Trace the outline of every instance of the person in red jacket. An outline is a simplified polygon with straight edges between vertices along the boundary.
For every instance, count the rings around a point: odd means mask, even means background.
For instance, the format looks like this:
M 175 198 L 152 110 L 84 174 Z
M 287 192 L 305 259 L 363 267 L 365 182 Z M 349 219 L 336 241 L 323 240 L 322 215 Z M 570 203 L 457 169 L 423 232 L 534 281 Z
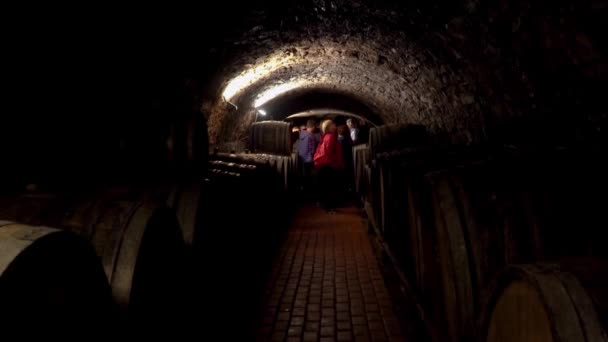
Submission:
M 337 129 L 335 123 L 330 120 L 325 120 L 321 126 L 322 135 L 321 142 L 318 146 L 314 156 L 314 163 L 315 167 L 318 171 L 318 177 L 321 206 L 331 214 L 335 211 L 337 199 L 337 192 L 340 184 L 339 175 L 344 166 L 342 147 L 338 140 Z

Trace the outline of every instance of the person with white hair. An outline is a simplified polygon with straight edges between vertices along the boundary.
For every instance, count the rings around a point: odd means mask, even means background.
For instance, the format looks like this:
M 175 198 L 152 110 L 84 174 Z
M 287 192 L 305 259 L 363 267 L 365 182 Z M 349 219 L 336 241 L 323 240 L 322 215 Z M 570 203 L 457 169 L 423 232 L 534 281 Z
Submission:
M 350 131 L 350 136 L 353 143 L 353 144 L 357 144 L 358 140 L 359 133 L 359 129 L 357 126 L 357 122 L 351 118 L 347 119 L 346 123 Z

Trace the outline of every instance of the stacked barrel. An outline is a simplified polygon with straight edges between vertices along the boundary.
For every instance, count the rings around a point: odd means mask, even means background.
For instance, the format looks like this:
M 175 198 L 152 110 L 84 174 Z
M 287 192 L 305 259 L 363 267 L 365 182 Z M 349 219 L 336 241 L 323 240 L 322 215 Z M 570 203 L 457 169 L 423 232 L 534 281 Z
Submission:
M 130 189 L 114 189 L 90 194 L 74 194 L 66 195 L 35 193 L 18 195 L 3 199 L 1 216 L 34 227 L 44 225 L 63 229 L 63 234 L 78 236 L 75 240 L 89 243 L 97 254 L 117 307 L 127 314 L 126 321 L 134 326 L 149 323 L 164 316 L 165 310 L 171 309 L 187 298 L 179 298 L 180 286 L 183 282 L 182 268 L 185 263 L 185 248 L 180 228 L 173 211 L 162 203 Z M 42 229 L 32 228 L 33 235 L 39 234 Z M 48 246 L 60 253 L 60 246 Z
M 2 306 L 0 312 L 2 330 L 5 336 L 16 336 L 27 338 L 36 337 L 36 333 L 49 337 L 75 338 L 85 336 L 80 333 L 98 332 L 97 338 L 106 338 L 112 335 L 111 331 L 116 325 L 116 309 L 112 301 L 111 294 L 103 269 L 96 256 L 93 248 L 82 239 L 73 234 L 53 228 L 32 226 L 5 221 L 0 221 L 0 299 Z
M 199 281 L 200 287 L 210 287 L 210 293 L 230 292 L 228 296 L 209 298 L 203 301 L 206 307 L 213 307 L 213 328 L 226 331 L 233 340 L 246 340 L 245 329 L 234 329 L 235 325 L 245 326 L 247 322 L 238 320 L 247 316 L 246 308 L 254 308 L 257 295 L 262 289 L 254 286 L 263 283 L 264 274 L 257 265 L 269 265 L 287 223 L 290 211 L 288 196 L 296 165 L 291 149 L 291 143 L 284 140 L 290 138 L 289 125 L 275 122 L 264 122 L 253 125 L 250 146 L 253 153 L 213 153 L 210 157 L 207 185 L 211 195 L 208 202 L 207 219 L 210 226 L 202 237 L 197 259 L 202 261 L 203 267 L 221 280 L 214 282 L 202 277 Z M 235 307 L 239 314 L 235 318 Z
M 53 183 L 43 176 L 41 184 L 4 189 L 0 195 L 0 278 L 2 329 L 8 335 L 14 329 L 23 337 L 38 333 L 59 338 L 90 336 L 95 340 L 104 336 L 111 337 L 116 332 L 129 332 L 140 336 L 170 331 L 173 335 L 185 330 L 178 327 L 188 321 L 190 300 L 189 282 L 192 263 L 187 257 L 197 246 L 196 241 L 206 227 L 205 205 L 208 195 L 205 185 L 208 150 L 207 130 L 204 117 L 199 114 L 171 118 L 159 134 L 146 136 L 139 134 L 144 128 L 109 138 L 104 150 L 95 149 L 99 169 L 82 168 L 77 179 L 59 179 Z M 67 151 L 59 160 L 66 160 L 71 152 Z
M 298 163 L 298 159 L 293 147 L 292 136 L 289 123 L 278 121 L 265 121 L 252 124 L 251 133 L 250 148 L 253 153 L 251 155 L 245 154 L 240 154 L 240 158 L 248 160 L 255 160 L 268 163 L 271 167 L 275 168 L 277 173 L 281 175 L 283 179 L 283 186 L 288 191 L 291 189 L 297 173 Z
M 290 155 L 292 152 L 291 132 L 289 123 L 280 121 L 263 121 L 252 124 L 251 133 L 250 145 L 253 151 L 257 153 L 266 153 L 276 155 Z
M 606 275 L 600 267 L 573 274 L 563 265 L 572 257 L 585 256 L 592 260 L 605 259 L 605 252 L 597 241 L 606 235 L 580 226 L 581 234 L 577 234 L 573 217 L 589 204 L 596 206 L 595 197 L 583 197 L 583 193 L 570 184 L 600 186 L 600 172 L 595 171 L 594 181 L 581 179 L 587 171 L 569 172 L 576 168 L 564 162 L 563 153 L 509 147 L 449 146 L 430 143 L 419 128 L 405 126 L 376 127 L 370 131 L 369 156 L 355 150 L 355 170 L 367 170 L 369 182 L 358 187 L 366 190 L 362 195 L 371 227 L 402 275 L 435 339 L 441 341 L 470 341 L 475 339 L 493 341 L 599 341 L 601 326 L 607 327 L 602 315 L 608 291 L 598 289 L 598 284 L 605 284 Z M 523 317 L 522 296 L 538 299 Z M 582 278 L 596 272 L 596 277 L 585 286 L 578 283 Z M 588 223 L 601 221 L 578 216 L 580 220 Z M 563 314 L 559 310 L 566 310 L 568 317 L 555 317 Z M 566 328 L 565 321 L 575 318 Z M 369 164 L 356 167 L 367 159 Z M 606 189 L 604 181 L 600 188 Z
M 204 179 L 207 166 L 208 143 L 203 115 L 173 121 L 167 124 L 167 133 L 154 138 L 159 141 L 145 146 L 131 138 L 107 146 L 108 151 L 99 155 L 102 171 L 109 165 L 122 166 L 123 175 L 118 167 L 103 178 L 83 168 L 81 179 L 90 180 L 77 186 L 68 183 L 63 189 L 55 184 L 31 185 L 27 190 L 13 189 L 0 194 L 0 236 L 0 295 L 3 299 L 2 320 L 3 332 L 22 328 L 22 337 L 37 331 L 26 328 L 27 322 L 43 329 L 45 336 L 65 337 L 80 336 L 77 332 L 96 333 L 94 339 L 123 331 L 141 335 L 172 331 L 187 320 L 188 312 L 188 269 L 192 264 L 187 258 L 189 249 L 194 248 L 196 238 L 204 227 Z M 136 161 L 147 160 L 139 166 Z M 133 161 L 128 156 L 137 156 Z
M 99 168 L 88 174 L 86 169 L 81 172 L 86 182 L 67 182 L 65 187 L 43 184 L 12 189 L 0 194 L 0 221 L 0 264 L 0 293 L 3 331 L 24 326 L 26 322 L 48 326 L 48 332 L 56 331 L 59 338 L 80 327 L 88 333 L 100 331 L 97 336 L 112 336 L 113 332 L 125 331 L 139 336 L 170 332 L 174 336 L 188 335 L 203 329 L 222 331 L 236 340 L 242 339 L 244 331 L 235 331 L 230 328 L 240 323 L 234 313 L 234 308 L 256 307 L 250 301 L 255 299 L 257 278 L 264 275 L 261 265 L 267 265 L 288 218 L 289 205 L 286 197 L 297 167 L 288 124 L 277 122 L 258 123 L 253 126 L 251 146 L 256 153 L 227 154 L 215 153 L 209 161 L 207 129 L 204 117 L 199 114 L 178 116 L 144 127 L 118 128 L 98 158 Z M 200 323 L 199 317 L 213 317 Z M 243 278 L 250 283 L 242 289 Z

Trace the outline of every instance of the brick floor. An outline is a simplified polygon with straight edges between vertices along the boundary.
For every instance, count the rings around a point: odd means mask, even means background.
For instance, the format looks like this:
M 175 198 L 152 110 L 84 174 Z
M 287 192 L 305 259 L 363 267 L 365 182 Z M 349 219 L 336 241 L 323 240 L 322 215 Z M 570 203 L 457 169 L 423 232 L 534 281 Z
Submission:
M 399 328 L 395 326 L 397 319 L 392 309 L 391 302 L 362 220 L 355 208 L 342 209 L 333 216 L 315 207 L 304 207 L 298 212 L 267 283 L 262 318 L 257 329 L 257 341 L 404 341 Z

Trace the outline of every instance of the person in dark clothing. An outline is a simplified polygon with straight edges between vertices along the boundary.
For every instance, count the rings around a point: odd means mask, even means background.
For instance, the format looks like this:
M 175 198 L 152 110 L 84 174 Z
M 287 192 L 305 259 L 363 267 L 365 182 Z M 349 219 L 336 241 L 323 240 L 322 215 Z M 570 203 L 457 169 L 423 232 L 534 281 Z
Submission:
M 319 175 L 319 193 L 321 197 L 321 206 L 330 213 L 334 213 L 337 205 L 337 192 L 339 185 L 339 173 L 343 170 L 344 166 L 342 147 L 338 140 L 336 124 L 330 120 L 325 120 L 322 125 L 323 136 L 314 156 L 314 161 L 315 167 L 318 171 Z
M 342 152 L 344 164 L 344 168 L 341 173 L 341 185 L 343 190 L 342 194 L 346 195 L 351 193 L 354 188 L 354 177 L 353 173 L 354 169 L 353 162 L 353 142 L 351 138 L 351 132 L 347 126 L 342 125 L 337 128 L 338 136 L 338 140 L 342 147 Z
M 346 122 L 349 131 L 349 135 L 351 139 L 352 144 L 354 145 L 359 143 L 359 135 L 360 131 L 358 127 L 357 122 L 351 118 L 348 118 Z

